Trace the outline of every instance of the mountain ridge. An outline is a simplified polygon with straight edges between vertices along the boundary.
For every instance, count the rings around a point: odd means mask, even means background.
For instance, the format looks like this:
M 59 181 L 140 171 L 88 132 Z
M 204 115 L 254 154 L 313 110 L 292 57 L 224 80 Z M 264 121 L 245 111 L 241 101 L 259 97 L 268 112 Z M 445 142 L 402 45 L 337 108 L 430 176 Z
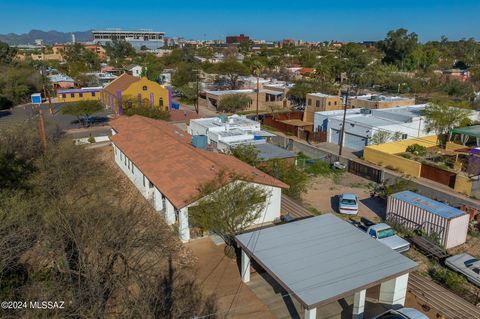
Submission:
M 63 43 L 72 41 L 72 34 L 75 34 L 75 41 L 81 42 L 92 41 L 93 37 L 91 31 L 93 30 L 79 31 L 67 32 L 63 32 L 55 30 L 46 31 L 35 29 L 31 29 L 28 33 L 18 34 L 16 33 L 0 34 L 0 41 L 5 42 L 11 45 L 30 44 L 34 44 L 36 39 L 41 39 L 47 44 Z

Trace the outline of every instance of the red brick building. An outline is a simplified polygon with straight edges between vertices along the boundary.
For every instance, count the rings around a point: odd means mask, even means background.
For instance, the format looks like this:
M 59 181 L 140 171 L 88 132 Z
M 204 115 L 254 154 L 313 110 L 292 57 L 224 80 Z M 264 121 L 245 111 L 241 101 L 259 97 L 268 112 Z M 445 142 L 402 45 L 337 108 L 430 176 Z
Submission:
M 246 42 L 250 41 L 250 40 L 249 36 L 245 36 L 244 34 L 241 34 L 237 36 L 227 36 L 226 39 L 226 43 L 229 44 L 237 44 L 242 42 Z

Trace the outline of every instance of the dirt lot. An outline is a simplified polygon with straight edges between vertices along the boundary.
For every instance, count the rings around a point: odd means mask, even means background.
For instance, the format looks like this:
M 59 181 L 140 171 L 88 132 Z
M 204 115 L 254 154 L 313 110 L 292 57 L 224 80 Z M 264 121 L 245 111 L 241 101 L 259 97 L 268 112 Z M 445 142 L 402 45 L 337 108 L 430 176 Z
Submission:
M 308 186 L 308 191 L 302 195 L 302 201 L 307 208 L 316 209 L 319 213 L 338 212 L 338 195 L 345 193 L 352 193 L 357 195 L 360 200 L 359 211 L 359 215 L 377 221 L 385 215 L 385 203 L 375 198 L 371 198 L 368 188 L 368 181 L 358 176 L 348 173 L 344 173 L 340 179 L 336 182 L 331 178 L 321 177 L 312 177 Z
M 259 300 L 249 287 L 241 282 L 239 269 L 235 260 L 227 257 L 223 254 L 224 244 L 218 246 L 213 243 L 210 238 L 203 238 L 189 242 L 186 245 L 193 253 L 197 258 L 198 272 L 195 276 L 206 294 L 214 294 L 216 298 L 218 310 L 217 314 L 219 318 L 240 318 L 244 319 L 251 318 L 266 318 L 264 319 L 276 318 L 265 305 Z M 232 301 L 238 290 L 238 295 L 232 303 Z

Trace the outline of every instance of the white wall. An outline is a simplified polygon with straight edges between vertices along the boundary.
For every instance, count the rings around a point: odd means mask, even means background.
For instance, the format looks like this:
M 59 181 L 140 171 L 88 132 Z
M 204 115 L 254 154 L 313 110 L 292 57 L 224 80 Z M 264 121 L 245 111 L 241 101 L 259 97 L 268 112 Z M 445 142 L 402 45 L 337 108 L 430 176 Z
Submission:
M 163 195 L 157 187 L 149 188 L 149 180 L 143 174 L 124 154 L 113 142 L 112 144 L 114 151 L 114 157 L 116 163 L 127 177 L 131 180 L 144 197 L 150 200 L 155 210 L 164 213 L 164 217 L 167 224 L 171 225 L 178 221 L 179 223 L 179 230 L 180 236 L 183 241 L 188 241 L 190 238 L 188 216 L 188 207 L 195 206 L 196 202 L 191 204 L 186 207 L 182 208 L 177 212 L 172 203 L 166 198 L 162 199 Z M 256 185 L 263 188 L 268 194 L 264 210 L 261 215 L 254 224 L 269 223 L 280 217 L 281 201 L 281 188 L 254 183 Z
M 144 176 L 142 172 L 134 165 L 114 143 L 112 143 L 113 148 L 114 152 L 115 161 L 120 168 L 124 173 L 134 184 L 146 199 L 149 192 L 148 186 L 149 188 L 149 181 L 145 176 L 145 186 L 144 183 Z M 133 167 L 133 172 L 131 171 Z

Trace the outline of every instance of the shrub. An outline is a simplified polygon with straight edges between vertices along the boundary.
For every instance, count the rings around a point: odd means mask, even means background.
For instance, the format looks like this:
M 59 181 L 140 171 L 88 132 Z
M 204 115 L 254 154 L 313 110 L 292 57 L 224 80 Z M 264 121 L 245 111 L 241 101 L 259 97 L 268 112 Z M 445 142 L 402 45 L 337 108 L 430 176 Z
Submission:
M 9 108 L 13 106 L 13 102 L 4 96 L 0 95 L 0 110 L 8 109 Z
M 413 145 L 409 145 L 406 150 L 407 152 L 418 156 L 422 156 L 426 155 L 427 151 L 427 148 L 424 146 L 417 144 L 411 144 Z
M 96 141 L 94 137 L 90 136 L 88 139 L 88 142 L 91 143 L 95 143 Z
M 429 273 L 433 280 L 445 286 L 457 294 L 461 294 L 465 292 L 466 279 L 462 276 L 448 269 L 441 267 L 437 266 L 433 266 L 428 269 L 428 273 Z

